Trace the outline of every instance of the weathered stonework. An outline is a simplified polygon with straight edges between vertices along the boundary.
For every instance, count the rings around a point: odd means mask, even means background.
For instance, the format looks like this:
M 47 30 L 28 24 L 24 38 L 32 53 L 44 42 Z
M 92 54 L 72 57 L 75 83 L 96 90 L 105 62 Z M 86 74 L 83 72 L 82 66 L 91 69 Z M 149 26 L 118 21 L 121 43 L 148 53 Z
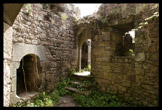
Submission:
M 152 14 L 152 16 L 142 28 L 141 27 L 136 31 L 135 44 L 134 48 L 135 55 L 133 56 L 116 56 L 114 52 L 115 48 L 116 42 L 121 41 L 123 40 L 117 38 L 122 38 L 122 32 L 120 35 L 120 31 L 111 31 L 107 30 L 107 32 L 103 32 L 102 28 L 105 29 L 105 27 L 100 27 L 100 30 L 96 36 L 92 38 L 92 74 L 94 75 L 97 82 L 101 91 L 119 95 L 119 96 L 123 98 L 127 101 L 137 101 L 144 106 L 158 106 L 158 76 L 159 78 L 158 71 L 158 61 L 159 57 L 158 52 L 159 41 L 158 37 L 159 37 L 158 19 L 158 15 L 154 14 Z M 139 17 L 139 10 L 138 12 L 136 11 L 134 18 L 137 18 L 136 13 Z M 149 17 L 150 14 L 146 14 L 145 18 L 147 21 L 146 17 Z M 138 5 L 135 5 L 136 9 L 140 10 L 139 9 Z M 120 22 L 119 24 L 114 24 L 113 22 L 113 25 L 120 26 Z M 113 14 L 108 13 L 108 16 L 112 16 Z M 117 12 L 119 15 L 121 10 L 117 10 L 120 12 Z M 120 16 L 119 18 L 116 18 L 116 20 L 119 20 Z M 155 8 L 154 12 L 155 14 L 155 10 L 157 11 Z M 111 21 L 110 24 L 108 25 L 111 25 Z M 124 28 L 123 26 L 121 29 Z M 137 23 L 137 21 L 134 22 Z M 139 7 L 142 8 L 144 7 Z M 108 34 L 103 34 L 106 33 Z M 103 40 L 101 39 L 104 38 Z
M 123 99 L 130 102 L 137 101 L 143 106 L 158 106 L 159 90 L 159 19 L 158 4 L 102 4 L 96 16 L 90 16 L 76 22 L 76 18 L 79 14 L 78 9 L 71 5 L 65 4 L 51 4 L 46 8 L 41 4 L 31 4 L 32 12 L 27 13 L 26 5 L 23 6 L 16 19 L 12 27 L 4 23 L 4 106 L 8 106 L 19 101 L 23 101 L 16 95 L 16 73 L 21 64 L 20 62 L 25 55 L 33 54 L 40 58 L 40 63 L 42 78 L 45 81 L 43 90 L 50 91 L 54 89 L 61 78 L 67 76 L 73 68 L 77 68 L 81 69 L 81 53 L 82 45 L 87 39 L 91 39 L 91 61 L 87 61 L 91 64 L 91 74 L 94 75 L 95 80 L 98 84 L 99 89 L 103 92 L 107 92 L 112 94 L 116 94 Z M 131 43 L 132 39 L 123 38 L 127 32 L 134 28 L 135 30 L 135 44 Z M 120 52 L 125 45 L 126 50 L 133 49 L 133 54 L 121 54 Z
M 67 76 L 70 72 L 72 68 L 76 68 L 77 66 L 77 57 L 75 54 L 77 53 L 75 39 L 73 30 L 73 26 L 75 23 L 75 17 L 79 14 L 77 8 L 71 5 L 57 5 L 58 7 L 60 6 L 63 10 L 64 11 L 57 10 L 57 12 L 54 12 L 50 9 L 43 9 L 43 5 L 41 4 L 30 4 L 32 9 L 31 13 L 27 13 L 27 8 L 25 3 L 24 5 L 20 11 L 12 27 L 13 27 L 13 34 L 11 31 L 11 37 L 5 37 L 5 39 L 10 39 L 8 40 L 4 40 L 9 44 L 5 44 L 6 47 L 4 49 L 5 53 L 4 54 L 6 59 L 10 57 L 11 62 L 10 69 L 12 73 L 7 77 L 11 78 L 11 80 L 12 84 L 5 84 L 6 86 L 10 86 L 11 90 L 11 94 L 8 90 L 6 98 L 7 97 L 11 97 L 9 98 L 13 100 L 6 99 L 8 104 L 13 104 L 19 101 L 21 101 L 19 97 L 17 96 L 16 91 L 16 74 L 17 70 L 20 65 L 20 62 L 25 55 L 31 54 L 36 55 L 40 58 L 41 62 L 40 62 L 42 69 L 42 73 L 45 75 L 43 80 L 45 80 L 45 86 L 44 90 L 48 91 L 53 90 L 56 86 L 60 78 Z M 7 31 L 4 33 L 10 35 L 10 33 L 6 33 L 9 31 Z M 14 44 L 14 48 L 12 47 Z M 5 74 L 7 75 L 6 71 Z
M 4 44 L 4 48 L 3 52 L 4 50 L 3 56 L 4 54 L 3 65 L 4 63 L 3 70 L 4 70 L 3 77 L 4 85 L 3 94 L 4 92 L 3 98 L 4 106 L 9 106 L 10 102 L 9 104 L 10 99 L 10 95 L 11 81 L 10 77 L 11 73 L 10 68 L 11 60 L 12 52 L 11 54 L 12 48 L 12 34 L 13 30 L 11 26 L 3 22 L 4 26 L 4 31 L 3 29 L 4 35 L 4 41 L 2 42 L 4 42 L 3 46 Z
M 99 87 L 102 92 L 106 92 L 116 94 L 125 100 L 130 102 L 135 101 L 139 102 L 143 106 L 158 106 L 158 71 L 159 45 L 158 40 L 159 34 L 158 22 L 159 24 L 158 17 L 158 4 L 105 4 L 101 5 L 96 18 L 87 18 L 83 20 L 78 24 L 78 28 L 77 35 L 79 39 L 79 43 L 83 41 L 82 39 L 87 39 L 85 30 L 89 30 L 92 42 L 92 48 L 91 52 L 92 62 L 92 67 L 91 74 L 93 74 L 97 83 Z M 134 28 L 136 28 L 135 35 L 136 35 L 135 40 L 135 44 L 128 43 L 128 41 L 123 40 L 124 33 L 129 31 Z M 127 57 L 123 54 L 117 53 L 121 51 L 125 47 L 121 45 L 125 42 L 127 43 L 126 50 L 133 49 L 134 51 L 133 55 L 127 53 Z M 143 10 L 147 11 L 147 13 L 143 12 Z

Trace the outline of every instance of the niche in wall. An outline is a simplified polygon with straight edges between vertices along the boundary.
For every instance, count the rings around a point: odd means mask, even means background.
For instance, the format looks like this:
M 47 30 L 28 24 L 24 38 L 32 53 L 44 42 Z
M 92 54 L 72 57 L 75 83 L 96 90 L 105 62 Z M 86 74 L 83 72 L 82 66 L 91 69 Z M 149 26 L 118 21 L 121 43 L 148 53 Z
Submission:
M 25 56 L 21 59 L 19 68 L 17 70 L 17 84 L 16 82 L 17 87 L 16 92 L 18 96 L 23 93 L 35 91 L 36 92 L 38 92 L 40 88 L 42 80 L 42 68 L 40 64 L 40 60 L 39 57 L 33 54 L 29 54 Z

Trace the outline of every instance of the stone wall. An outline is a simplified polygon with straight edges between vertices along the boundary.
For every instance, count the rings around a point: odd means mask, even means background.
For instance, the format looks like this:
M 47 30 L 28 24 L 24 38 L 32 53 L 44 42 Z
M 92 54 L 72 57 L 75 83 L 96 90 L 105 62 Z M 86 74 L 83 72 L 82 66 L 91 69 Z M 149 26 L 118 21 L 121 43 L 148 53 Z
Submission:
M 91 72 L 94 76 L 99 88 L 103 92 L 107 92 L 118 95 L 126 101 L 132 102 L 134 101 L 138 102 L 144 106 L 158 106 L 159 90 L 159 26 L 159 14 L 154 12 L 158 11 L 158 5 L 150 4 L 151 5 L 123 4 L 106 4 L 102 5 L 99 11 L 100 15 L 97 19 L 91 21 L 84 26 L 80 25 L 82 32 L 79 32 L 81 38 L 75 38 L 73 29 L 75 24 L 76 17 L 79 13 L 74 6 L 65 4 L 54 4 L 47 8 L 42 9 L 44 5 L 40 4 L 31 4 L 32 7 L 24 5 L 16 19 L 13 25 L 13 29 L 4 22 L 4 81 L 4 105 L 9 106 L 10 102 L 17 102 L 16 94 L 10 92 L 15 91 L 16 79 L 16 74 L 12 74 L 12 66 L 18 68 L 20 64 L 13 62 L 13 54 L 14 52 L 13 45 L 18 44 L 30 44 L 30 46 L 36 47 L 43 46 L 45 49 L 45 59 L 41 62 L 42 72 L 45 76 L 44 83 L 45 90 L 49 91 L 55 88 L 58 81 L 69 74 L 72 68 L 77 68 L 80 60 L 78 59 L 80 50 L 78 48 L 82 43 L 84 41 L 91 38 L 91 64 L 92 68 Z M 134 48 L 134 56 L 117 56 L 116 51 L 118 44 L 123 42 L 122 36 L 128 31 L 133 28 L 137 28 L 136 31 L 136 36 Z M 38 49 L 30 49 L 34 51 Z M 145 11 L 149 11 L 146 14 Z
M 46 51 L 46 61 L 43 62 L 41 66 L 45 67 L 44 68 L 43 72 L 46 76 L 47 90 L 50 90 L 54 88 L 59 80 L 62 76 L 67 76 L 70 71 L 72 67 L 76 67 L 75 56 L 76 52 L 75 41 L 73 30 L 73 27 L 75 19 L 73 18 L 72 14 L 62 12 L 60 16 L 49 10 L 43 9 L 41 4 L 31 4 L 32 9 L 31 14 L 30 12 L 28 16 L 26 13 L 26 9 L 27 10 L 26 6 L 24 5 L 16 19 L 13 25 L 14 32 L 13 33 L 13 43 L 23 43 L 35 45 L 41 45 L 45 47 Z
M 3 38 L 4 36 L 3 44 L 3 48 L 4 46 L 3 51 L 4 52 L 3 55 L 4 55 L 3 60 L 3 77 L 4 85 L 3 89 L 4 87 L 3 92 L 3 105 L 5 106 L 9 106 L 10 98 L 10 92 L 11 84 L 10 73 L 11 75 L 10 69 L 11 61 L 12 57 L 11 59 L 12 53 L 11 54 L 12 48 L 12 36 L 13 28 L 9 25 L 3 22 L 4 28 L 3 32 L 4 32 Z
M 110 27 L 105 30 L 106 28 L 101 26 L 97 34 L 93 37 L 92 38 L 92 71 L 91 71 L 94 76 L 96 81 L 98 84 L 99 88 L 102 92 L 106 92 L 110 93 L 115 94 L 122 98 L 126 101 L 133 102 L 137 102 L 143 106 L 158 106 L 158 102 L 159 94 L 158 96 L 159 86 L 159 71 L 158 73 L 159 67 L 159 28 L 158 12 L 156 12 L 150 17 L 145 19 L 141 27 L 140 25 L 136 31 L 134 55 L 128 56 L 116 56 L 115 51 L 115 47 L 116 47 L 118 43 L 122 42 L 122 38 L 123 34 L 121 28 L 116 28 Z
M 135 69 L 136 81 L 139 82 L 135 85 L 133 86 L 137 87 L 138 84 L 138 89 L 141 91 L 135 90 L 133 91 L 142 92 L 135 96 L 136 97 L 141 100 L 145 100 L 143 102 L 143 104 L 153 106 L 158 106 L 159 96 L 159 18 L 160 17 L 152 15 L 154 16 L 150 19 L 146 20 L 147 23 L 141 28 L 136 32 L 135 47 Z
M 36 45 L 37 47 L 42 46 L 45 48 L 45 60 L 41 61 L 42 72 L 45 76 L 44 83 L 43 84 L 45 88 L 43 89 L 49 92 L 55 88 L 58 82 L 62 78 L 68 76 L 72 68 L 77 68 L 77 56 L 76 54 L 77 52 L 75 40 L 73 29 L 73 27 L 75 23 L 75 14 L 78 14 L 78 11 L 72 9 L 75 9 L 70 5 L 61 5 L 64 10 L 65 11 L 59 12 L 57 13 L 52 10 L 48 9 L 43 9 L 43 5 L 41 4 L 24 4 L 24 5 L 20 11 L 13 25 L 13 38 L 12 40 L 13 44 L 25 44 Z M 16 97 L 12 95 L 12 99 L 14 103 L 14 97 Z M 16 79 L 15 78 L 11 78 L 12 82 L 16 82 L 12 80 Z M 25 50 L 22 51 L 25 52 Z M 16 103 L 16 98 L 15 101 Z

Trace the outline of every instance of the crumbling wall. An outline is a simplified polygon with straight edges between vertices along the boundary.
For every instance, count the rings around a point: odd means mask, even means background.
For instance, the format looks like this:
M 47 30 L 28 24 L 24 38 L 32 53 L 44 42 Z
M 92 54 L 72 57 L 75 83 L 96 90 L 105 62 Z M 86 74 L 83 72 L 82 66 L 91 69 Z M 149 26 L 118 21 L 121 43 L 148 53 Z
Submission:
M 158 100 L 159 94 L 158 96 L 159 86 L 159 56 L 159 28 L 158 14 L 157 9 L 154 9 L 154 14 L 151 10 L 151 17 L 149 16 L 150 14 L 145 14 L 145 20 L 138 19 L 140 10 L 138 13 L 135 10 L 132 21 L 125 21 L 119 22 L 120 18 L 114 18 L 110 24 L 104 25 L 97 29 L 98 31 L 97 35 L 92 37 L 92 69 L 91 71 L 94 76 L 99 88 L 102 92 L 106 92 L 110 93 L 115 94 L 122 98 L 126 101 L 133 102 L 137 102 L 143 106 L 158 106 Z M 134 28 L 138 26 L 138 31 L 136 28 L 136 35 L 134 47 L 134 55 L 126 56 L 117 56 L 115 53 L 115 47 L 118 46 L 117 44 L 123 41 L 122 38 L 123 34 L 122 31 L 125 32 L 132 28 L 133 25 L 129 26 L 129 22 L 134 22 Z M 108 12 L 107 16 L 112 16 L 113 18 L 116 14 L 120 15 L 122 11 L 118 9 L 120 6 L 117 9 L 116 13 L 113 14 L 114 10 Z M 142 10 L 151 6 L 146 4 L 145 7 L 139 7 L 143 9 Z M 100 21 L 105 24 L 110 22 Z M 134 5 L 135 9 L 140 5 Z M 106 26 L 109 26 L 109 29 L 105 30 Z M 139 25 L 138 22 L 145 21 Z M 124 9 L 129 9 L 131 5 L 126 8 Z M 123 17 L 120 19 L 128 19 Z M 112 6 L 108 4 L 109 8 Z M 112 20 L 108 18 L 107 21 Z M 111 5 L 114 7 L 116 5 Z M 127 13 L 130 14 L 132 13 Z M 103 20 L 105 19 L 100 19 Z M 125 22 L 125 27 L 124 25 Z
M 41 45 L 45 47 L 46 52 L 45 56 L 46 60 L 40 63 L 43 68 L 42 72 L 45 74 L 46 88 L 44 88 L 48 91 L 49 91 L 55 88 L 57 83 L 60 79 L 61 78 L 66 76 L 70 73 L 71 69 L 71 68 L 75 68 L 77 66 L 76 61 L 76 47 L 73 29 L 73 25 L 75 24 L 75 19 L 74 15 L 76 10 L 72 10 L 69 5 L 67 7 L 66 4 L 62 7 L 64 10 L 60 12 L 56 13 L 56 12 L 47 8 L 48 9 L 44 8 L 42 4 L 30 4 L 31 6 L 31 12 L 27 13 L 28 7 L 24 5 L 16 19 L 13 25 L 13 43 L 22 43 L 36 45 Z M 71 10 L 68 9 L 70 8 Z
M 32 12 L 28 17 L 25 13 L 26 10 L 24 5 L 21 11 L 16 20 L 13 26 L 14 30 L 13 37 L 13 43 L 23 43 L 37 45 L 41 45 L 45 46 L 46 50 L 46 61 L 41 65 L 46 68 L 44 68 L 43 72 L 44 72 L 46 76 L 47 86 L 47 90 L 50 90 L 54 88 L 59 80 L 62 76 L 66 76 L 69 72 L 71 68 L 76 66 L 75 63 L 75 40 L 73 35 L 74 33 L 73 34 L 74 17 L 73 20 L 71 16 L 70 15 L 71 19 L 67 21 L 68 17 L 68 12 L 67 15 L 62 15 L 61 17 L 47 10 L 42 9 L 42 5 L 38 4 L 32 4 Z
M 158 106 L 159 96 L 159 18 L 157 14 L 156 16 L 152 15 L 154 16 L 150 19 L 147 19 L 146 22 L 147 22 L 145 25 L 141 26 L 140 27 L 136 33 L 135 46 L 135 68 L 136 80 L 137 84 L 131 85 L 135 87 L 134 90 L 134 92 L 136 92 L 139 94 L 133 96 L 135 97 L 139 100 L 145 105 L 154 106 Z M 158 13 L 157 11 L 156 13 Z M 133 91 L 133 87 L 132 90 Z

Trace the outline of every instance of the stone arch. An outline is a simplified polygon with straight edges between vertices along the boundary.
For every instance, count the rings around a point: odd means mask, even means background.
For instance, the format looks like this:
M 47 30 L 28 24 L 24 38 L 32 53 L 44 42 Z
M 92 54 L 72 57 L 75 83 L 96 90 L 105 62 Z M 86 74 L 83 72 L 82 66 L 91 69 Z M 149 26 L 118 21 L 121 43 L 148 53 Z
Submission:
M 38 45 L 25 44 L 21 43 L 15 43 L 13 46 L 13 60 L 12 60 L 10 68 L 11 72 L 12 85 L 11 86 L 11 92 L 10 99 L 13 99 L 11 100 L 10 100 L 10 104 L 14 104 L 21 100 L 21 99 L 18 95 L 17 97 L 16 90 L 17 79 L 16 73 L 17 75 L 17 70 L 21 65 L 21 61 L 24 56 L 29 55 L 37 56 L 39 58 L 40 62 L 40 63 L 44 61 L 45 61 L 45 50 L 44 46 Z M 42 68 L 43 70 L 43 67 Z
M 81 31 L 78 37 L 77 35 L 78 39 L 79 43 L 78 41 L 78 48 L 79 46 L 78 51 L 78 61 L 79 71 L 81 71 L 81 60 L 82 54 L 81 56 L 82 52 L 82 46 L 85 41 L 89 39 L 91 39 L 91 34 L 88 29 L 84 29 L 83 31 L 82 29 L 82 33 Z M 92 46 L 90 45 L 91 46 L 87 48 L 89 48 Z M 88 49 L 89 51 L 91 50 L 89 49 Z M 91 44 L 91 43 L 90 42 L 90 44 Z M 90 55 L 91 55 L 91 54 L 90 53 Z M 89 55 L 89 57 L 90 57 L 90 56 Z M 90 62 L 90 61 L 89 60 L 89 62 Z

